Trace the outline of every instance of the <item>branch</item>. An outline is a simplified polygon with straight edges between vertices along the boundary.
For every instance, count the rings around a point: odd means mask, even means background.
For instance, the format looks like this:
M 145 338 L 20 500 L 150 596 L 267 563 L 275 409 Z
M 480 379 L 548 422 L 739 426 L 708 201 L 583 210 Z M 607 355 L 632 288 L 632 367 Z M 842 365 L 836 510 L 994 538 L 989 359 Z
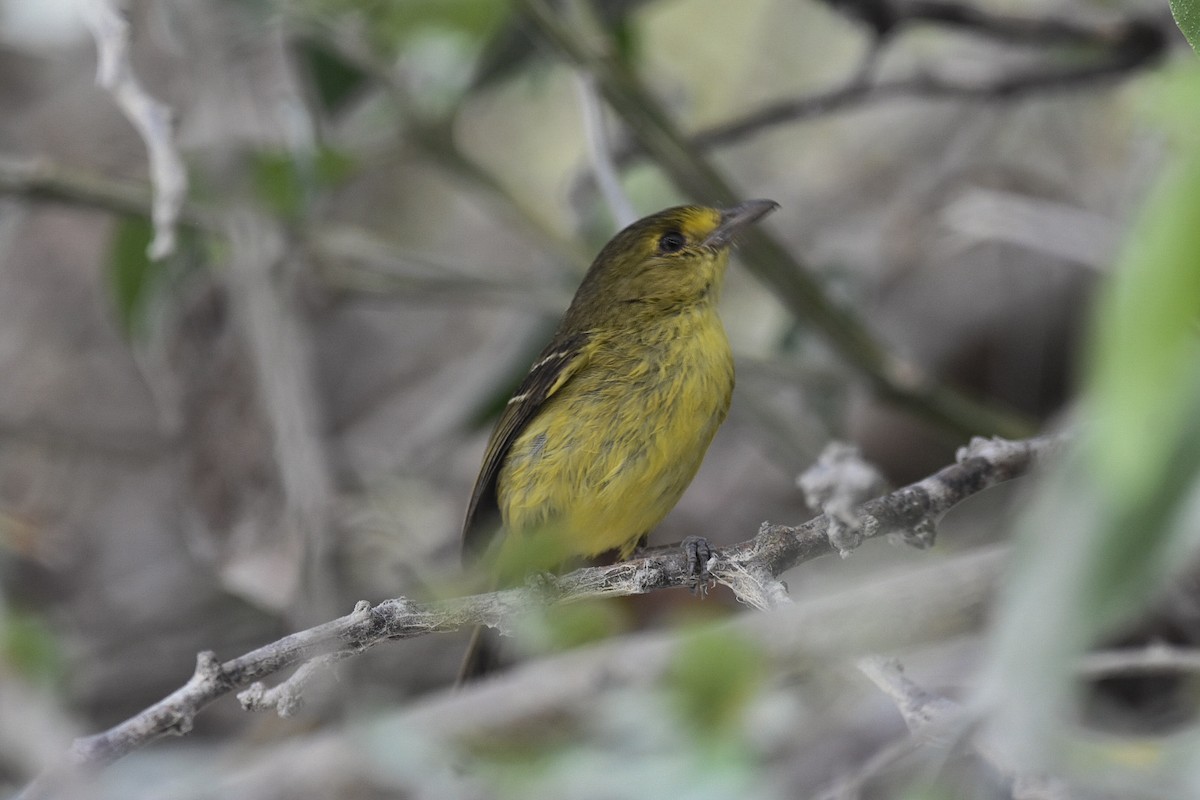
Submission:
M 1078 662 L 1077 669 L 1081 676 L 1091 679 L 1103 679 L 1143 675 L 1150 673 L 1200 672 L 1200 649 L 1181 648 L 1163 644 L 1154 644 L 1143 648 L 1100 651 L 1084 655 Z
M 151 217 L 153 210 L 153 194 L 150 187 L 141 183 L 117 180 L 82 170 L 65 168 L 45 159 L 23 159 L 0 155 L 0 195 L 18 195 L 32 200 L 57 202 L 73 206 L 98 209 L 124 215 Z M 179 210 L 178 221 L 185 226 L 215 232 L 219 227 L 214 214 L 191 203 L 185 203 Z
M 504 302 L 559 314 L 571 300 L 569 291 L 543 283 L 531 287 L 527 282 L 492 280 L 464 273 L 459 266 L 440 263 L 412 253 L 363 229 L 342 225 L 320 225 L 306 235 L 304 244 L 321 262 L 334 262 L 318 272 L 327 285 L 336 289 L 384 295 L 400 294 L 453 298 L 457 302 Z M 152 211 L 152 191 L 146 184 L 110 178 L 83 170 L 69 168 L 44 159 L 22 159 L 0 154 L 0 195 L 15 195 L 29 200 L 102 210 L 116 214 L 150 218 Z M 212 236 L 225 237 L 229 227 L 218 211 L 190 200 L 180 209 L 179 224 Z
M 151 180 L 154 189 L 151 216 L 155 234 L 149 248 L 149 257 L 158 261 L 175 250 L 175 229 L 188 187 L 186 168 L 174 142 L 174 120 L 171 108 L 150 95 L 141 84 L 133 70 L 130 60 L 129 23 L 125 12 L 117 8 L 114 0 L 93 0 L 87 5 L 85 17 L 96 41 L 98 56 L 97 82 L 111 93 L 114 99 L 146 144 Z
M 371 723 L 419 735 L 421 768 L 398 784 L 388 783 L 385 795 L 403 794 L 451 799 L 480 796 L 452 776 L 461 775 L 462 760 L 456 755 L 484 735 L 490 741 L 508 741 L 508 731 L 521 736 L 550 720 L 595 719 L 597 706 L 666 680 L 678 666 L 679 648 L 692 631 L 661 630 L 637 633 L 531 661 L 458 690 L 427 694 Z M 986 609 L 1008 561 L 1004 547 L 988 547 L 926 563 L 913 569 L 767 613 L 741 615 L 712 624 L 700 635 L 733 636 L 740 646 L 750 647 L 765 667 L 790 675 L 803 674 L 813 667 L 860 656 L 873 650 L 911 648 L 977 632 L 986 620 Z M 361 735 L 348 736 L 333 730 L 280 758 L 263 757 L 255 771 L 277 790 L 298 773 L 295 758 L 309 759 L 316 744 L 333 763 L 361 765 Z M 398 757 L 406 763 L 414 753 L 402 743 L 412 741 L 407 734 L 399 739 Z M 22 794 L 22 800 L 33 800 L 33 787 Z
M 935 381 L 918 366 L 886 351 L 855 315 L 831 301 L 820 285 L 789 253 L 783 244 L 760 227 L 746 233 L 740 244 L 745 266 L 776 293 L 783 303 L 801 320 L 826 337 L 836 350 L 867 379 L 881 396 L 913 414 L 964 436 L 985 432 L 1017 437 L 1031 433 L 1031 423 L 1013 414 L 989 407 Z M 598 52 L 580 33 L 564 23 L 544 0 L 520 0 L 518 5 L 534 23 L 541 37 L 570 63 L 591 75 L 597 88 L 640 146 L 684 193 L 703 202 L 731 205 L 745 198 L 714 165 L 703 157 L 677 128 L 666 112 L 627 69 L 605 54 Z
M 1057 43 L 1092 46 L 1101 52 L 1085 63 L 1065 65 L 1050 64 L 1008 72 L 984 79 L 966 80 L 934 74 L 921 74 L 869 84 L 856 75 L 841 86 L 824 92 L 769 104 L 740 118 L 702 130 L 689 138 L 692 145 L 703 150 L 734 144 L 773 126 L 797 122 L 874 103 L 902 99 L 1011 101 L 1046 92 L 1077 89 L 1122 79 L 1161 60 L 1169 42 L 1163 25 L 1151 20 L 1126 19 L 1115 23 L 1088 24 L 1054 18 L 1042 19 L 996 15 L 956 4 L 926 2 L 894 7 L 900 21 L 925 20 L 966 27 L 1002 39 L 1033 44 Z M 619 154 L 618 163 L 626 164 L 639 154 L 628 150 Z
M 974 726 L 972 714 L 959 703 L 925 689 L 905 676 L 901 664 L 894 659 L 872 657 L 860 660 L 858 669 L 893 701 L 912 735 L 923 743 L 942 748 L 952 747 L 966 736 Z M 976 736 L 971 736 L 971 745 L 981 758 L 1003 775 L 1013 785 L 1012 794 L 1015 800 L 1068 800 L 1070 794 L 1065 784 L 1059 779 L 1019 772 L 1004 754 Z
M 592 170 L 597 184 L 618 228 L 623 228 L 638 219 L 632 203 L 622 188 L 617 170 L 612 158 L 606 127 L 605 112 L 596 91 L 592 77 L 584 71 L 579 71 L 576 76 L 582 121 Z
M 904 649 L 974 631 L 1008 559 L 1004 547 L 988 547 L 925 565 L 907 572 L 817 599 L 786 605 L 765 613 L 745 614 L 714 624 L 712 630 L 737 636 L 771 667 L 796 675 L 821 662 L 860 656 L 872 650 Z M 655 631 L 626 636 L 589 647 L 527 663 L 494 677 L 419 702 L 401 714 L 405 729 L 421 731 L 423 736 L 451 741 L 486 730 L 519 727 L 531 720 L 543 720 L 594 699 L 605 687 L 633 688 L 651 685 L 668 673 L 678 653 L 679 631 Z
M 190 730 L 196 713 L 220 697 L 292 666 L 331 655 L 342 659 L 383 642 L 486 624 L 506 633 L 518 617 L 533 607 L 605 597 L 641 594 L 664 588 L 689 586 L 692 580 L 685 555 L 679 550 L 607 566 L 582 569 L 530 586 L 424 604 L 401 598 L 387 600 L 375 606 L 361 601 L 351 614 L 289 636 L 221 664 L 211 652 L 200 653 L 192 680 L 169 696 L 105 732 L 77 740 L 71 753 L 78 764 L 107 764 L 167 734 L 183 734 Z M 861 505 L 863 536 L 872 537 L 928 525 L 956 503 L 988 487 L 1026 473 L 1036 462 L 1060 448 L 1060 438 L 1043 437 L 1021 442 L 977 440 L 959 452 L 959 461 L 926 479 Z M 719 550 L 708 567 L 716 581 L 731 587 L 741 599 L 758 607 L 770 607 L 780 586 L 774 579 L 789 568 L 835 551 L 826 536 L 829 520 L 822 515 L 798 527 L 765 524 L 754 539 Z M 263 699 L 265 689 L 256 689 L 242 701 L 253 707 L 278 700 Z

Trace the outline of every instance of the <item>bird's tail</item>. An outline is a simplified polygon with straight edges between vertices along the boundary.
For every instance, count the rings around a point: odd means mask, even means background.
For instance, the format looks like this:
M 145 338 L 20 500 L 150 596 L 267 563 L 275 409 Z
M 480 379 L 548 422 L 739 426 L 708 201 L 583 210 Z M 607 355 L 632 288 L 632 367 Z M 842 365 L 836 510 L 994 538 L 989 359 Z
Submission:
M 467 683 L 478 679 L 495 670 L 499 666 L 500 646 L 497 633 L 481 625 L 474 628 L 456 678 L 455 686 L 460 687 Z

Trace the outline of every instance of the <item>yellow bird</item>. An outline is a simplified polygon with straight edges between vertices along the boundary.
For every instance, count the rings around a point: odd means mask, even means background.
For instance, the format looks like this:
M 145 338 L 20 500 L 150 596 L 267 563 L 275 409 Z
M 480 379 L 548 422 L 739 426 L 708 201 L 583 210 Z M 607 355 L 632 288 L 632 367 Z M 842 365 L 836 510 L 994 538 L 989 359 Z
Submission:
M 536 570 L 550 569 L 573 557 L 592 557 L 613 549 L 624 559 L 675 505 L 695 475 L 718 427 L 726 417 L 734 384 L 733 362 L 725 331 L 716 309 L 734 235 L 779 206 L 771 200 L 752 200 L 728 209 L 691 206 L 674 207 L 637 221 L 618 233 L 597 255 L 553 337 L 506 406 L 492 434 L 468 508 L 463 529 L 464 557 L 482 561 L 496 582 L 504 585 Z M 478 629 L 460 677 L 469 677 L 484 670 Z

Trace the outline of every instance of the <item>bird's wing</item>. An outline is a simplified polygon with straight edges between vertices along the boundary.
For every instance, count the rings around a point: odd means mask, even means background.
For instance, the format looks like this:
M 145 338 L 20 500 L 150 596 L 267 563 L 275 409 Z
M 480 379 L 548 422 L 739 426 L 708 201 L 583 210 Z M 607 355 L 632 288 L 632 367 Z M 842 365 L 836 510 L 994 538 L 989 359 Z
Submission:
M 591 334 L 582 332 L 552 343 L 542 353 L 505 407 L 487 446 L 482 466 L 473 490 L 463 527 L 463 552 L 465 557 L 477 557 L 485 551 L 498 524 L 498 510 L 496 494 L 496 483 L 499 472 L 511 445 L 544 404 L 589 359 Z

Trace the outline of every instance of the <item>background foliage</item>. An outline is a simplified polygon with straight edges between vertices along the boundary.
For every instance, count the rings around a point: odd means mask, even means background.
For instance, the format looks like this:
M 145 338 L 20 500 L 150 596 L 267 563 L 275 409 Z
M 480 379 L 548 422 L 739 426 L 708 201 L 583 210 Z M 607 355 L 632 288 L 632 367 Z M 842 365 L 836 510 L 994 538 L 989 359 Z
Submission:
M 165 262 L 149 261 L 145 149 L 106 93 L 93 85 L 95 51 L 73 3 L 6 0 L 0 6 L 0 718 L 0 788 L 13 792 L 76 735 L 116 723 L 184 681 L 200 648 L 229 657 L 302 626 L 349 611 L 357 599 L 456 593 L 458 526 L 492 416 L 538 350 L 594 252 L 614 232 L 614 214 L 598 190 L 581 103 L 585 91 L 611 103 L 607 130 L 624 191 L 639 214 L 684 201 L 770 196 L 782 205 L 731 272 L 722 308 L 740 370 L 732 413 L 689 494 L 653 538 L 666 543 L 700 531 L 720 544 L 749 538 L 763 520 L 799 522 L 810 514 L 793 482 L 832 437 L 854 441 L 898 485 L 946 464 L 966 436 L 1063 424 L 1079 432 L 1075 448 L 1045 479 L 987 493 L 949 515 L 930 554 L 872 542 L 845 561 L 821 560 L 786 577 L 798 601 L 858 590 L 926 563 L 1015 537 L 1013 567 L 987 621 L 901 656 L 913 681 L 964 704 L 1015 773 L 1062 776 L 1077 797 L 1191 797 L 1199 790 L 1194 671 L 1121 672 L 1084 682 L 1076 674 L 1086 650 L 1166 642 L 1191 651 L 1199 636 L 1196 302 L 1200 294 L 1200 71 L 1166 9 L 1140 2 L 905 3 L 682 0 L 516 3 L 493 0 L 169 0 L 131 3 L 135 70 L 174 111 L 191 184 L 179 249 Z M 231 700 L 208 710 L 191 738 L 166 742 L 121 762 L 81 792 L 87 796 L 731 797 L 1013 797 L 1021 786 L 966 736 L 873 760 L 908 738 L 896 706 L 843 661 L 777 664 L 745 641 L 690 624 L 746 612 L 721 592 L 703 602 L 674 591 L 528 620 L 517 646 L 524 658 L 642 629 L 684 629 L 668 680 L 597 688 L 571 714 L 500 732 L 483 729 L 451 753 L 432 748 L 404 713 L 441 697 L 464 645 L 460 637 L 424 637 L 350 659 L 292 721 L 245 716 Z M 1178 1 L 1169 10 L 1195 46 L 1195 4 Z

